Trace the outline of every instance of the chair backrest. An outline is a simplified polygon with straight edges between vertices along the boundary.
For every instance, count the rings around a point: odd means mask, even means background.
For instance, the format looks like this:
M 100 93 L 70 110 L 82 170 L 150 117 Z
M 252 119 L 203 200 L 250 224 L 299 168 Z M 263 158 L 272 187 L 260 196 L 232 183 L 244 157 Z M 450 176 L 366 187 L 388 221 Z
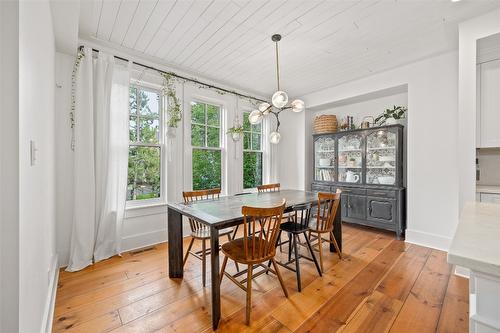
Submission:
M 312 207 L 313 203 L 304 203 L 306 204 L 301 204 L 293 206 L 291 211 L 288 215 L 288 221 L 296 223 L 303 227 L 308 227 L 310 219 Z
M 244 243 L 244 254 L 247 262 L 260 262 L 264 259 L 274 256 L 275 252 L 275 245 L 279 231 L 279 227 L 282 219 L 285 206 L 285 198 L 279 206 L 266 208 L 243 206 L 242 208 L 244 231 L 243 235 Z M 248 233 L 249 228 L 254 231 L 253 235 L 249 236 Z
M 341 194 L 339 190 L 337 193 L 327 193 L 319 192 L 318 195 L 317 221 L 316 228 L 317 231 L 324 231 L 324 232 L 333 230 L 333 222 L 335 218 L 340 201 Z
M 204 190 L 188 191 L 183 191 L 183 198 L 185 203 L 193 202 L 201 200 L 214 199 L 218 199 L 220 195 L 221 191 L 219 188 Z M 201 229 L 207 228 L 206 226 L 199 222 L 189 217 L 190 228 L 194 232 Z
M 280 191 L 280 183 L 274 183 L 272 184 L 268 184 L 257 186 L 258 191 L 259 193 L 266 192 L 275 192 Z

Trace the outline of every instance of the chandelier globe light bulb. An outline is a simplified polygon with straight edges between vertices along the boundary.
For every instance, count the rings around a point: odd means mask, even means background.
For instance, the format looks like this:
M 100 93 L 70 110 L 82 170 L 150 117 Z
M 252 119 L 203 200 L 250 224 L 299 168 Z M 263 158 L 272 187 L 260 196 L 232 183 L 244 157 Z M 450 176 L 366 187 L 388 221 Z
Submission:
M 262 112 L 258 110 L 254 110 L 249 114 L 248 118 L 250 123 L 254 125 L 262 122 L 263 116 Z
M 274 93 L 272 97 L 272 104 L 277 108 L 283 108 L 288 102 L 288 95 L 283 91 L 278 91 Z

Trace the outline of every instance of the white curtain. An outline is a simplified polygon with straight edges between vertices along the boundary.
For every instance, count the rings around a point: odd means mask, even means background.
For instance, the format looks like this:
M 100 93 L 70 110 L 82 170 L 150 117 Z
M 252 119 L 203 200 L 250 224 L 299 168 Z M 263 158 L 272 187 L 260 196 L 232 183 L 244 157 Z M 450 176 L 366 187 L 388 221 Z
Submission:
M 128 127 L 129 69 L 114 63 L 114 57 L 101 52 L 96 60 L 92 58 L 92 49 L 84 48 L 85 56 L 81 63 L 77 74 L 75 120 L 74 183 L 74 213 L 69 265 L 67 271 L 77 271 L 97 261 L 105 259 L 120 253 L 121 231 L 125 207 L 126 197 L 128 154 Z

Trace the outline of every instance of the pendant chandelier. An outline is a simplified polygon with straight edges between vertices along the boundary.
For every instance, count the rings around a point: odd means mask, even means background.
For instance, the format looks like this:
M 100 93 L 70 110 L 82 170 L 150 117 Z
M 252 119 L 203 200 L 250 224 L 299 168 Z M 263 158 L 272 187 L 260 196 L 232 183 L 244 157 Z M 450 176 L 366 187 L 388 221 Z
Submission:
M 249 116 L 249 122 L 252 124 L 258 124 L 262 122 L 263 117 L 269 114 L 273 114 L 276 118 L 276 130 L 270 133 L 269 138 L 270 142 L 274 144 L 278 144 L 280 140 L 281 136 L 279 132 L 279 128 L 280 124 L 279 115 L 282 111 L 289 109 L 294 112 L 300 112 L 305 109 L 305 105 L 303 101 L 299 99 L 295 99 L 288 105 L 288 94 L 280 89 L 279 57 L 278 43 L 281 39 L 281 35 L 276 34 L 272 36 L 272 41 L 275 42 L 276 61 L 277 91 L 272 95 L 271 103 L 265 102 L 258 105 L 258 109 L 251 112 Z

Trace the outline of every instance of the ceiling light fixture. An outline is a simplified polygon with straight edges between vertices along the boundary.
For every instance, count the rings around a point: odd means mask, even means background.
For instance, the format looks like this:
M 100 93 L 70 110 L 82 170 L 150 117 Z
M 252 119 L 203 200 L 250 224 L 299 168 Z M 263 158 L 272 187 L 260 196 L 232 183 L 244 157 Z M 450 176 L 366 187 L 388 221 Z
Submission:
M 275 42 L 277 86 L 277 91 L 272 95 L 271 103 L 265 102 L 258 105 L 258 109 L 252 111 L 249 116 L 249 122 L 252 124 L 257 124 L 262 122 L 263 117 L 269 114 L 273 114 L 276 118 L 276 129 L 269 134 L 269 141 L 274 144 L 278 144 L 281 137 L 279 130 L 280 123 L 279 116 L 280 112 L 289 109 L 294 112 L 302 112 L 305 108 L 305 104 L 302 100 L 298 99 L 293 100 L 289 105 L 288 102 L 288 94 L 280 89 L 279 55 L 278 43 L 281 39 L 281 35 L 276 34 L 272 36 L 272 41 Z

